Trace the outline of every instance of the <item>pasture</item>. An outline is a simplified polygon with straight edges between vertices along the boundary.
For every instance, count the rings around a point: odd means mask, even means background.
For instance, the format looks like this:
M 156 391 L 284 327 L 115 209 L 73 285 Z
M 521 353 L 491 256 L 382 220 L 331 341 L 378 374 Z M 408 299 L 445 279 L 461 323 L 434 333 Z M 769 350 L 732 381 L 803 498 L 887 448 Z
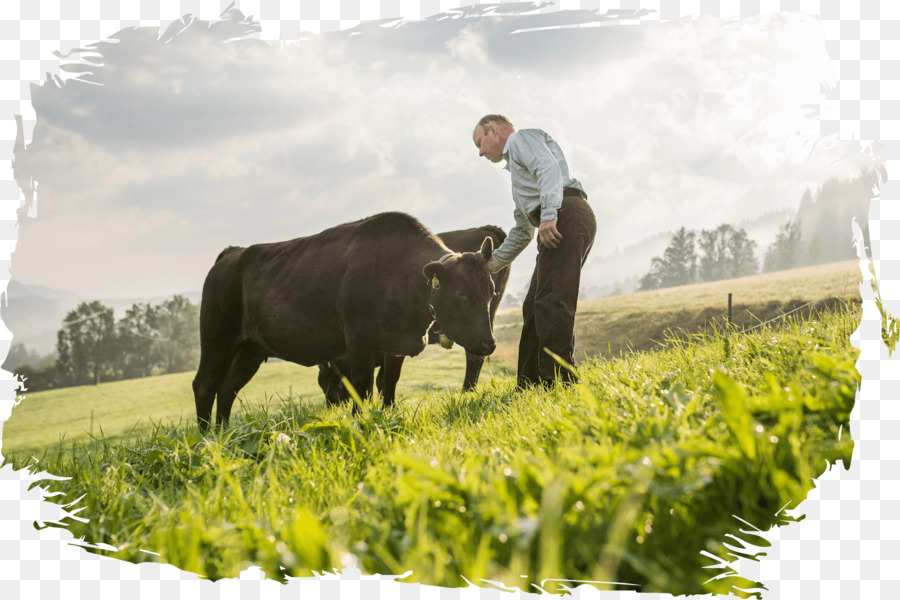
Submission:
M 660 347 L 673 333 L 683 335 L 703 331 L 710 332 L 712 322 L 719 328 L 725 327 L 729 292 L 733 295 L 732 322 L 741 328 L 749 328 L 789 312 L 809 302 L 860 301 L 859 286 L 861 279 L 858 261 L 846 261 L 757 275 L 742 278 L 661 289 L 580 302 L 576 319 L 576 361 L 592 356 L 617 357 L 626 352 L 651 350 Z M 518 311 L 505 311 L 497 315 L 494 329 L 499 345 L 491 359 L 515 370 L 518 338 L 521 330 L 521 317 Z
M 324 407 L 313 370 L 285 363 L 266 364 L 244 391 L 228 430 L 201 435 L 195 425 L 189 373 L 28 395 L 4 426 L 2 451 L 7 461 L 41 470 L 72 479 L 44 483 L 62 505 L 81 498 L 72 508 L 79 516 L 61 524 L 89 542 L 109 544 L 117 550 L 91 550 L 133 562 L 159 560 L 213 579 L 232 577 L 254 564 L 278 581 L 355 564 L 365 573 L 413 573 L 402 580 L 453 587 L 494 581 L 526 590 L 560 591 L 558 579 L 622 582 L 616 588 L 676 594 L 736 593 L 757 585 L 715 565 L 733 555 L 734 537 L 744 541 L 747 557 L 764 551 L 766 542 L 756 534 L 792 520 L 779 511 L 801 501 L 828 465 L 849 465 L 853 445 L 847 425 L 860 379 L 849 337 L 860 321 L 858 305 L 812 313 L 806 310 L 746 333 L 687 333 L 652 352 L 630 352 L 613 359 L 592 358 L 579 365 L 580 385 L 518 392 L 502 361 L 488 361 L 475 391 L 458 392 L 464 369 L 463 351 L 431 347 L 404 366 L 396 408 L 385 412 L 370 404 L 355 418 L 347 407 Z M 585 318 L 615 312 L 603 302 L 641 304 L 648 296 L 635 295 L 583 304 Z M 42 443 L 38 430 L 66 432 Z
M 691 334 L 709 329 L 710 322 L 723 327 L 729 291 L 734 294 L 733 318 L 736 325 L 748 327 L 778 316 L 808 301 L 825 298 L 858 302 L 860 274 L 857 260 L 724 281 L 686 286 L 580 302 L 576 323 L 576 357 L 618 357 L 624 353 L 659 348 L 672 331 Z M 156 423 L 168 426 L 189 425 L 196 420 L 191 384 L 194 373 L 180 373 L 155 377 L 23 394 L 24 400 L 13 411 L 9 420 L 3 423 L 1 453 L 17 462 L 32 455 L 39 458 L 47 451 L 59 447 L 59 441 L 83 441 L 102 436 L 110 442 L 128 434 L 152 431 Z M 323 402 L 314 369 L 281 362 L 265 363 L 239 396 L 234 409 L 239 414 L 247 406 L 288 397 L 315 405 Z M 405 362 L 397 396 L 416 400 L 434 390 L 453 391 L 461 385 L 465 369 L 464 353 L 457 345 L 449 352 L 430 345 L 420 356 Z M 518 339 L 522 316 L 517 308 L 499 312 L 494 326 L 499 347 L 485 363 L 484 378 L 515 372 Z
M 728 557 L 734 536 L 746 542 L 749 557 L 767 544 L 755 534 L 791 520 L 778 511 L 801 501 L 828 464 L 848 465 L 853 445 L 847 426 L 859 380 L 849 336 L 859 322 L 859 308 L 773 324 L 742 335 L 696 335 L 662 350 L 581 364 L 579 386 L 515 392 L 512 377 L 487 371 L 476 390 L 464 394 L 449 387 L 422 393 L 385 412 L 369 405 L 355 418 L 346 407 L 328 408 L 304 398 L 298 390 L 267 396 L 268 402 L 247 402 L 228 430 L 201 436 L 192 422 L 165 423 L 116 438 L 62 443 L 35 467 L 73 479 L 46 483 L 61 504 L 77 499 L 78 518 L 64 522 L 76 536 L 117 548 L 97 551 L 130 561 L 160 560 L 214 579 L 234 576 L 252 564 L 278 580 L 355 564 L 364 572 L 413 573 L 404 580 L 454 587 L 491 580 L 528 590 L 558 590 L 556 579 L 623 582 L 622 589 L 683 594 L 739 592 L 755 584 L 711 566 Z
M 195 373 L 186 372 L 152 377 L 22 394 L 20 404 L 15 407 L 9 420 L 3 423 L 3 437 L 0 449 L 4 457 L 43 457 L 45 453 L 66 446 L 71 442 L 84 442 L 96 437 L 112 442 L 130 435 L 143 435 L 156 429 L 156 425 L 187 427 L 197 422 L 191 383 Z M 277 404 L 283 397 L 317 406 L 323 404 L 324 397 L 317 383 L 317 369 L 278 361 L 263 364 L 257 374 L 241 392 L 235 404 L 235 414 L 239 414 L 252 405 Z M 398 389 L 400 396 L 417 396 L 435 390 L 460 387 L 466 367 L 463 349 L 455 347 L 448 352 L 430 345 L 420 356 L 406 364 Z M 487 361 L 483 370 L 488 377 L 493 367 Z

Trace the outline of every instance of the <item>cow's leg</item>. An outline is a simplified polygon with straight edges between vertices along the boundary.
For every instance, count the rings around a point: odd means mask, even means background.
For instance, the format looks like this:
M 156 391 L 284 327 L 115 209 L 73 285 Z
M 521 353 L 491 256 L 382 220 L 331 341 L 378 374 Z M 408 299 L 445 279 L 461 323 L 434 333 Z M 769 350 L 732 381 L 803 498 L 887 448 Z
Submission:
M 467 351 L 466 354 L 466 371 L 463 386 L 463 391 L 471 391 L 477 384 L 485 357 L 472 354 Z
M 319 365 L 318 383 L 324 394 L 329 405 L 337 405 L 348 400 L 350 395 L 343 383 L 341 378 L 350 372 L 349 363 L 346 359 L 337 359 L 337 360 L 325 363 Z
M 238 392 L 255 374 L 264 360 L 261 356 L 253 354 L 242 347 L 234 357 L 227 373 L 218 391 L 218 396 L 216 420 L 216 424 L 223 426 L 227 424 L 234 401 Z
M 385 374 L 384 373 L 384 362 L 382 361 L 377 368 L 377 372 L 375 376 L 375 386 L 378 392 L 383 395 L 384 393 Z M 386 355 L 383 359 L 387 359 Z
M 197 373 L 192 384 L 195 397 L 195 402 L 199 429 L 205 432 L 211 423 L 211 414 L 217 391 L 228 370 L 231 359 L 231 355 L 223 350 L 215 353 L 201 353 L 201 358 Z
M 383 397 L 383 406 L 386 408 L 392 406 L 394 402 L 396 393 L 396 388 L 400 375 L 404 360 L 404 356 L 395 356 L 385 355 L 382 368 L 379 374 L 382 380 L 381 390 Z
M 373 378 L 372 355 L 371 351 L 365 346 L 354 346 L 350 345 L 348 349 L 348 356 L 350 368 L 350 381 L 354 389 L 361 399 L 371 398 L 373 391 Z M 359 409 L 355 401 L 353 407 L 353 414 L 357 413 Z
M 373 356 L 373 364 L 377 366 L 377 372 L 375 376 L 375 386 L 378 392 L 383 395 L 385 387 L 385 360 L 387 359 L 387 355 L 380 353 L 375 353 Z M 373 372 L 376 367 L 373 366 Z

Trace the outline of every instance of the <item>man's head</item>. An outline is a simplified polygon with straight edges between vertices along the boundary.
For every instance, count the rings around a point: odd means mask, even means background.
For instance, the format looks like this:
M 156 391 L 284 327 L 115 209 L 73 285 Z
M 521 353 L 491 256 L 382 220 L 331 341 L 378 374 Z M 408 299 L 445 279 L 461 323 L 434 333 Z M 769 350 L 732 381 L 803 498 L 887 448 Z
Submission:
M 516 130 L 511 122 L 505 116 L 493 114 L 481 118 L 475 128 L 473 134 L 473 140 L 479 151 L 479 155 L 485 157 L 492 162 L 496 163 L 502 161 L 502 154 L 509 135 Z

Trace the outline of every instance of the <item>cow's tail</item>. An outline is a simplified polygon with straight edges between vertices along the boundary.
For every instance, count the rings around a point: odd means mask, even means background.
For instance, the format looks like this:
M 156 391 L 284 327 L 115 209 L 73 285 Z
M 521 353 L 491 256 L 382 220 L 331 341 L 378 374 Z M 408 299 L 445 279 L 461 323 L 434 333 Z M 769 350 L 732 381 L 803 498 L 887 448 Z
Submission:
M 225 256 L 239 250 L 241 250 L 244 248 L 237 246 L 229 246 L 223 250 L 217 257 L 215 262 L 217 263 Z

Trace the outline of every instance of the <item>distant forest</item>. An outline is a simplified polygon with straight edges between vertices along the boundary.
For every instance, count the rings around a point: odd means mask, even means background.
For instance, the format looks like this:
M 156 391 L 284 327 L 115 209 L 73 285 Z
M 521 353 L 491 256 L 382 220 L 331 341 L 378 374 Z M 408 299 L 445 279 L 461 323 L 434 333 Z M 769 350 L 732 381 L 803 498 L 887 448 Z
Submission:
M 57 335 L 56 353 L 35 363 L 36 358 L 21 343 L 13 344 L 3 368 L 17 373 L 27 391 L 33 391 L 135 378 L 159 374 L 187 371 L 196 369 L 199 358 L 199 308 L 183 296 L 176 295 L 160 304 L 135 303 L 118 322 L 114 320 L 113 310 L 98 301 L 84 302 L 67 314 Z
M 652 258 L 649 271 L 639 280 L 638 291 L 642 291 L 745 276 L 763 272 L 770 272 L 855 258 L 856 254 L 850 242 L 850 223 L 854 217 L 861 228 L 865 240 L 869 241 L 868 212 L 869 201 L 876 195 L 880 177 L 884 178 L 885 172 L 865 169 L 855 178 L 848 180 L 829 179 L 814 195 L 810 189 L 804 191 L 796 217 L 781 225 L 774 241 L 767 247 L 761 266 L 754 254 L 758 243 L 749 239 L 745 230 L 724 224 L 712 230 L 691 231 L 682 226 L 672 237 L 662 256 Z M 844 239 L 847 243 L 835 243 Z

